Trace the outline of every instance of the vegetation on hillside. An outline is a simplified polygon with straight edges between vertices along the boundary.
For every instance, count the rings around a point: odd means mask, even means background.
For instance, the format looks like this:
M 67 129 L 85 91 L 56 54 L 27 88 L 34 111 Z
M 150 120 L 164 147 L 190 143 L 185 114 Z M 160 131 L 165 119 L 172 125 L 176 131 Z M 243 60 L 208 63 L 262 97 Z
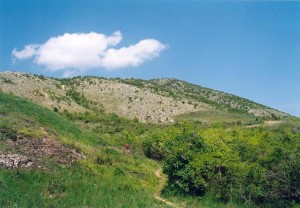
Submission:
M 101 79 L 94 77 L 81 77 L 55 80 L 39 76 L 32 76 L 40 83 L 48 82 L 47 88 L 35 92 L 47 92 L 47 96 L 55 102 L 56 97 L 62 97 L 71 104 L 69 109 L 60 108 L 61 103 L 47 108 L 40 105 L 41 100 L 31 100 L 0 91 L 0 206 L 5 207 L 168 207 L 168 200 L 179 207 L 300 207 L 300 122 L 298 118 L 288 116 L 272 109 L 220 92 L 188 84 L 181 81 L 168 79 L 147 81 L 134 79 Z M 205 110 L 177 115 L 174 121 L 164 123 L 140 122 L 138 118 L 129 119 L 114 113 L 107 112 L 100 99 L 91 99 L 87 89 L 104 89 L 108 82 L 135 86 L 129 90 L 137 95 L 138 91 L 155 93 L 182 102 L 189 102 L 193 105 L 204 101 L 212 107 Z M 1 161 L 7 161 L 7 156 L 25 156 L 32 166 L 8 166 Z M 249 108 L 263 110 L 271 114 L 265 116 L 256 116 L 248 112 Z M 168 180 L 166 184 L 159 184 L 162 180 L 154 174 L 162 169 Z M 18 79 L 5 77 L 1 83 L 7 85 L 16 85 Z M 239 105 L 238 109 L 223 103 L 225 99 Z M 81 111 L 71 111 L 74 104 L 81 107 Z M 126 95 L 131 97 L 130 105 L 136 100 L 134 96 Z M 105 93 L 110 93 L 119 88 L 112 88 Z M 158 110 L 164 105 L 158 103 Z
M 163 161 L 163 167 L 164 173 L 168 175 L 169 183 L 169 189 L 198 196 L 209 195 L 224 201 L 238 201 L 243 203 L 248 206 L 262 205 L 269 207 L 288 207 L 300 202 L 300 157 L 299 153 L 300 147 L 300 128 L 299 124 L 287 123 L 271 127 L 243 128 L 236 126 L 232 128 L 226 128 L 222 125 L 218 125 L 201 129 L 194 129 L 187 125 L 176 127 L 172 130 L 169 129 L 164 131 L 154 132 L 145 137 L 144 144 L 144 151 L 147 156 L 154 159 Z
M 0 167 L 0 203 L 1 207 L 81 207 L 85 206 L 94 207 L 165 207 L 163 204 L 153 198 L 153 193 L 157 184 L 157 180 L 153 173 L 157 165 L 155 162 L 133 153 L 122 153 L 123 149 L 118 149 L 114 142 L 108 138 L 103 138 L 97 133 L 93 133 L 81 127 L 68 119 L 61 116 L 54 112 L 39 106 L 25 99 L 2 93 L 0 93 L 0 128 L 1 132 L 0 147 L 0 153 L 11 154 L 20 154 L 25 155 L 35 162 L 37 160 L 31 155 L 26 155 L 32 150 L 22 151 L 22 147 L 11 146 L 12 140 L 24 140 L 27 138 L 32 141 L 41 140 L 46 137 L 50 138 L 55 141 L 62 141 L 66 145 L 76 149 L 87 157 L 75 162 L 70 166 L 54 161 L 52 156 L 45 155 L 42 162 L 40 163 L 41 167 L 24 168 L 17 168 L 10 171 Z

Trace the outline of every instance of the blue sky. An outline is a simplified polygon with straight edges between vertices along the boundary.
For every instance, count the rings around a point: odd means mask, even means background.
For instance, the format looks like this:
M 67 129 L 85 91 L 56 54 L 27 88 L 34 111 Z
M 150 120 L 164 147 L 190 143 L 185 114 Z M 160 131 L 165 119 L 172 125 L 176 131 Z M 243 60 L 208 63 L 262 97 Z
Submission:
M 62 77 L 66 71 L 71 75 L 79 74 L 112 77 L 133 77 L 147 79 L 165 77 L 177 78 L 207 87 L 231 93 L 300 117 L 300 2 L 267 2 L 177 1 L 115 1 L 77 0 L 73 1 L 61 0 L 46 0 L 42 1 L 34 0 L 0 0 L 0 71 L 12 70 L 40 74 L 55 77 Z M 101 34 L 107 37 L 116 37 L 116 42 L 110 43 L 104 51 L 103 60 L 95 60 L 95 64 L 86 69 L 76 71 L 76 66 L 71 63 L 63 65 L 49 65 L 50 61 L 40 54 L 36 55 L 50 40 L 65 40 L 67 32 L 75 39 L 79 37 L 83 41 L 92 36 Z M 21 53 L 27 45 L 38 44 L 29 58 L 23 58 L 29 54 Z M 123 63 L 116 66 L 112 63 Z M 120 61 L 112 62 L 120 57 Z M 12 54 L 14 48 L 17 53 Z

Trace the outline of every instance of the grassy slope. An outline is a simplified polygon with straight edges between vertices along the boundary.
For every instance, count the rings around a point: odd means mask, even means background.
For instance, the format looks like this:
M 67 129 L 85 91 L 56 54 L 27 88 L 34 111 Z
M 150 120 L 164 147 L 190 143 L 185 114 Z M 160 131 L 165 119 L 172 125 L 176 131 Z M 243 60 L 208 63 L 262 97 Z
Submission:
M 153 197 L 159 184 L 154 172 L 161 165 L 154 161 L 146 158 L 141 152 L 141 138 L 135 136 L 153 129 L 158 132 L 162 125 L 156 126 L 152 124 L 143 124 L 121 118 L 114 115 L 103 114 L 96 116 L 92 114 L 87 114 L 67 119 L 54 112 L 33 103 L 29 100 L 0 92 L 0 130 L 9 129 L 12 135 L 19 134 L 35 139 L 39 139 L 43 137 L 42 127 L 52 139 L 61 140 L 66 144 L 81 150 L 87 157 L 70 167 L 49 161 L 45 169 L 24 169 L 6 170 L 0 167 L 0 207 L 168 207 Z M 200 197 L 173 195 L 162 195 L 184 207 L 221 207 L 226 205 L 208 197 L 198 198 Z M 2 134 L 0 138 L 0 152 L 7 152 L 6 141 L 10 135 Z M 121 148 L 123 143 L 130 143 L 132 147 L 131 154 L 122 154 Z M 241 207 L 236 204 L 231 207 Z M 72 123 L 69 119 L 77 121 Z
M 152 130 L 160 132 L 160 128 L 169 129 L 162 125 L 144 124 L 122 118 L 112 114 L 100 114 L 66 115 L 69 119 L 45 108 L 37 105 L 25 99 L 6 94 L 0 92 L 0 129 L 12 129 L 11 133 L 16 132 L 34 138 L 43 138 L 42 126 L 53 139 L 62 140 L 65 144 L 70 145 L 82 151 L 87 157 L 70 167 L 50 162 L 46 169 L 28 170 L 17 169 L 12 171 L 0 169 L 0 207 L 166 207 L 162 203 L 154 199 L 153 195 L 158 185 L 158 181 L 153 172 L 160 166 L 157 162 L 145 158 L 141 152 L 141 139 L 145 133 Z M 166 191 L 163 196 L 185 207 L 242 207 L 242 205 L 218 202 L 208 196 L 202 197 L 179 195 Z M 206 116 L 214 115 L 222 121 L 229 119 L 231 115 L 214 112 L 215 114 L 208 113 Z M 132 147 L 131 154 L 122 154 L 123 143 L 130 143 Z M 5 143 L 7 135 L 0 135 L 0 151 L 6 151 Z M 233 120 L 238 118 L 246 122 L 254 117 L 240 117 L 236 116 Z M 300 122 L 295 117 L 294 122 Z
M 99 137 L 90 133 L 85 132 L 72 122 L 45 108 L 39 106 L 27 100 L 9 95 L 0 93 L 0 128 L 10 128 L 19 133 L 34 138 L 38 138 L 43 136 L 38 127 L 44 127 L 51 137 L 62 140 L 70 144 L 83 151 L 87 158 L 70 167 L 53 163 L 47 166 L 46 170 L 25 170 L 19 169 L 11 171 L 0 169 L 0 203 L 1 207 L 82 207 L 86 206 L 91 207 L 163 207 L 163 205 L 154 199 L 152 195 L 157 184 L 157 180 L 153 173 L 157 165 L 156 163 L 143 157 L 138 156 L 131 154 L 122 154 L 110 147 L 99 145 L 103 143 Z M 1 149 L 5 151 L 5 145 L 6 135 L 1 135 Z

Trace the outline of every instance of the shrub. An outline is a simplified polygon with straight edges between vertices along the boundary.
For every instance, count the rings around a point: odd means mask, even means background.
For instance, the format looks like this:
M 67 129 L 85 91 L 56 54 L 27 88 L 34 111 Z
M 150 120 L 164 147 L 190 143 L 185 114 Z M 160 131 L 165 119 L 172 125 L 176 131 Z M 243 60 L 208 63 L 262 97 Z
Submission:
M 165 150 L 163 142 L 163 140 L 158 136 L 150 135 L 152 136 L 148 136 L 143 142 L 143 150 L 145 155 L 150 158 L 156 160 L 160 160 L 164 159 L 165 155 Z
M 182 134 L 175 137 L 176 138 L 167 145 L 169 150 L 164 163 L 163 171 L 168 175 L 169 183 L 173 184 L 176 188 L 184 192 L 196 194 L 204 194 L 207 185 L 204 176 L 197 174 L 192 164 L 195 155 L 193 154 L 202 152 L 203 154 L 206 150 L 206 145 L 203 139 L 198 134 L 191 132 L 183 132 Z
M 2 125 L 4 126 L 0 126 L 0 140 L 5 140 L 7 139 L 16 140 L 17 136 L 17 132 L 11 127 L 7 125 Z
M 187 128 L 182 128 L 182 124 L 178 124 L 177 128 L 181 129 L 180 132 L 171 133 L 168 138 L 162 133 L 150 135 L 144 140 L 144 152 L 147 156 L 156 159 L 164 160 L 163 171 L 168 177 L 169 186 L 178 191 L 195 195 L 203 195 L 209 193 L 209 195 L 225 201 L 230 200 L 237 200 L 242 201 L 248 206 L 260 205 L 274 207 L 289 207 L 296 203 L 300 203 L 300 152 L 300 135 L 295 133 L 290 126 L 277 126 L 273 128 L 264 128 L 242 129 L 237 127 L 233 130 L 226 129 L 221 126 L 216 126 L 207 128 L 201 130 L 201 136 Z

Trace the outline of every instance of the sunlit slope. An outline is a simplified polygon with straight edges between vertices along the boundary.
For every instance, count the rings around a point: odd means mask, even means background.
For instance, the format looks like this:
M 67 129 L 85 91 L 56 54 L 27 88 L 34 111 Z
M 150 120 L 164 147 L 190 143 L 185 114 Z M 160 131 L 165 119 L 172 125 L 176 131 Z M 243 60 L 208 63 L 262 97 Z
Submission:
M 19 96 L 27 98 L 35 102 L 52 110 L 82 113 L 86 111 L 114 113 L 120 116 L 145 122 L 159 123 L 158 122 L 170 123 L 174 122 L 179 115 L 188 114 L 201 115 L 201 112 L 219 111 L 229 114 L 233 113 L 235 114 L 248 115 L 266 119 L 282 119 L 290 115 L 237 96 L 177 80 L 173 79 L 156 79 L 152 80 L 128 79 L 121 79 L 119 78 L 109 79 L 98 77 L 79 77 L 68 79 L 55 79 L 42 76 L 16 72 L 5 72 L 0 74 L 0 90 L 7 93 L 12 93 Z

